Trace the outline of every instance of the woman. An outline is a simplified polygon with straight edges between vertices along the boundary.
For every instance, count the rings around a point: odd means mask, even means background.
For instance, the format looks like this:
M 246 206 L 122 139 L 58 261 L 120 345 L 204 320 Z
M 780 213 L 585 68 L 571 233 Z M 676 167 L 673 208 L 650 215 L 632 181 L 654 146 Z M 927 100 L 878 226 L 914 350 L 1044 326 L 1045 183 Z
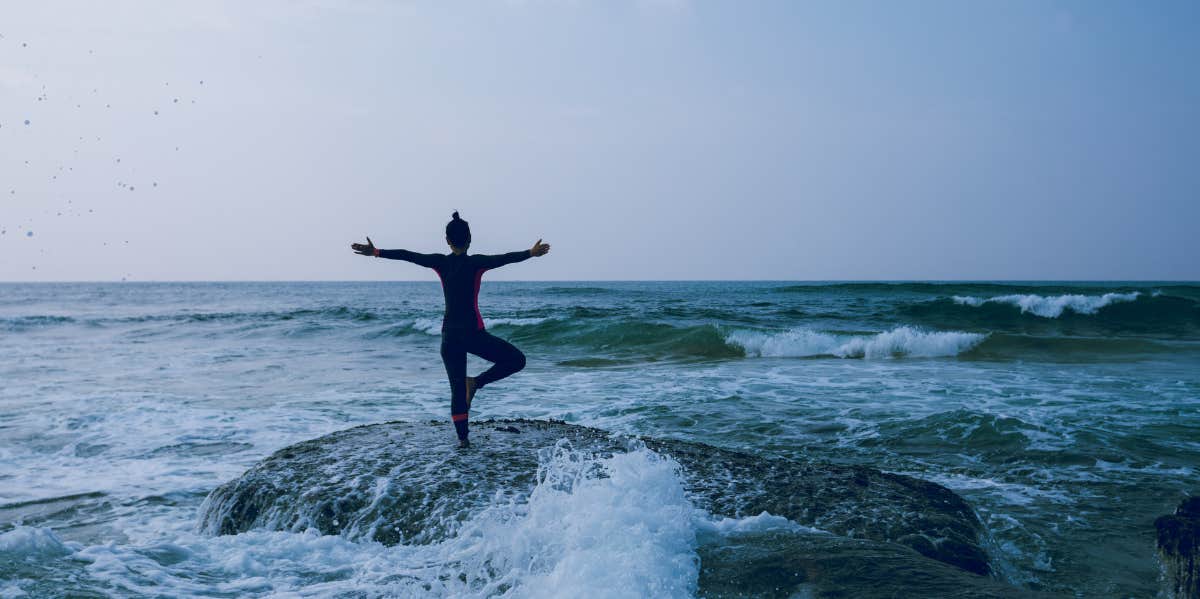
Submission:
M 468 432 L 468 413 L 474 394 L 484 386 L 522 370 L 526 362 L 524 354 L 513 345 L 487 332 L 478 307 L 478 295 L 482 276 L 485 271 L 548 253 L 550 246 L 539 239 L 531 249 L 497 255 L 466 255 L 472 237 L 468 223 L 455 211 L 446 227 L 446 240 L 451 250 L 450 254 L 422 254 L 400 249 L 390 250 L 376 249 L 368 236 L 366 244 L 351 244 L 357 254 L 407 261 L 433 269 L 441 279 L 445 302 L 442 334 L 441 353 L 451 387 L 451 413 L 461 448 L 469 447 Z M 467 352 L 493 362 L 491 367 L 476 377 L 466 377 L 466 356 Z

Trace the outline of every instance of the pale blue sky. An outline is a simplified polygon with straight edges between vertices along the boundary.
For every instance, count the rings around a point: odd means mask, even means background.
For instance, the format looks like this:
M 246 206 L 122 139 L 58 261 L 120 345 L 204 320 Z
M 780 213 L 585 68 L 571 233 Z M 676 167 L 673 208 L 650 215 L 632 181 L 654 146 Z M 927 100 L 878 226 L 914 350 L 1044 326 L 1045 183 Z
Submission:
M 6 6 L 0 31 L 0 280 L 433 279 L 419 267 L 353 256 L 347 246 L 368 234 L 381 247 L 443 252 L 442 228 L 454 208 L 472 223 L 478 253 L 524 249 L 541 236 L 555 247 L 550 256 L 488 275 L 505 279 L 1200 279 L 1200 2 L 706 2 L 661 0 L 457 2 L 214 1 L 146 2 L 24 2 Z

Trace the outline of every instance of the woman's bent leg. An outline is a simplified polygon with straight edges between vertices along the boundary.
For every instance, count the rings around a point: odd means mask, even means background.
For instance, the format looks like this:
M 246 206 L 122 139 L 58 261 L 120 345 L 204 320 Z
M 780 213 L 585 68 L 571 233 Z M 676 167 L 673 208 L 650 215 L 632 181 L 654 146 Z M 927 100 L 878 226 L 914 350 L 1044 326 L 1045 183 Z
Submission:
M 525 367 L 526 361 L 525 355 L 517 348 L 508 342 L 483 331 L 479 331 L 470 337 L 466 351 L 492 362 L 492 367 L 475 377 L 476 389 L 509 376 L 519 371 Z

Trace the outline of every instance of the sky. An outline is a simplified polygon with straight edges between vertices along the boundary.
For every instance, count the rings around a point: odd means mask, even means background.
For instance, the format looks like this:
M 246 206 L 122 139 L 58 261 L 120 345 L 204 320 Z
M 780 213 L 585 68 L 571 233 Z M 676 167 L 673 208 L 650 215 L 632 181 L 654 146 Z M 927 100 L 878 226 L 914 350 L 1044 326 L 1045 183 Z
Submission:
M 526 249 L 540 238 L 553 245 L 550 255 L 488 274 L 492 280 L 729 279 L 813 280 L 987 279 L 1200 280 L 1200 3 L 1192 1 L 812 2 L 653 0 L 425 2 L 234 0 L 41 0 L 6 3 L 0 24 L 0 281 L 311 280 L 437 280 L 419 266 L 353 255 L 348 246 L 369 236 L 380 247 L 444 253 L 444 226 L 455 209 L 473 225 L 473 254 Z

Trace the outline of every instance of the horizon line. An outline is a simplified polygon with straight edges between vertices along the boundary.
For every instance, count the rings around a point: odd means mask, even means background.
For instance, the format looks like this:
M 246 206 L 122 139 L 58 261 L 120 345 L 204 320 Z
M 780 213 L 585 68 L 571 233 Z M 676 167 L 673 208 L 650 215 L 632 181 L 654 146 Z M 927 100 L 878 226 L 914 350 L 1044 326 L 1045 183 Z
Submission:
M 492 283 L 653 283 L 657 282 L 696 283 L 754 283 L 758 282 L 771 283 L 1155 283 L 1200 284 L 1200 279 L 1189 280 L 1185 279 L 503 279 L 488 281 Z M 135 280 L 106 279 L 102 280 L 22 280 L 0 281 L 0 285 L 13 284 L 117 284 L 121 283 L 142 284 L 207 283 L 427 283 L 433 284 L 438 281 L 418 279 L 298 279 L 275 280 L 271 279 L 139 279 Z

